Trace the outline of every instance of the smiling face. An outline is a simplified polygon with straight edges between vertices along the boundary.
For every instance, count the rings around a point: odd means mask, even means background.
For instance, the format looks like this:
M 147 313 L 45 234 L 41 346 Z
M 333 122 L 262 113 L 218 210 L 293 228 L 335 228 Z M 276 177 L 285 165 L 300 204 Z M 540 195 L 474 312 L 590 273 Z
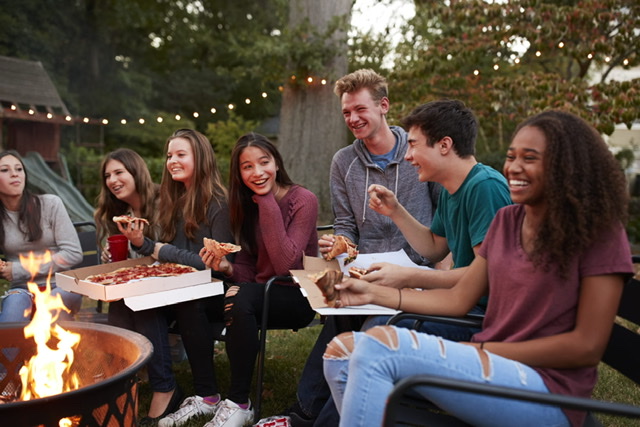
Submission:
M 417 170 L 420 182 L 433 181 L 434 172 L 437 170 L 438 162 L 441 158 L 437 145 L 431 146 L 427 145 L 427 138 L 419 127 L 413 126 L 409 129 L 408 136 L 408 147 L 405 156 L 405 160 L 411 163 Z
M 276 181 L 277 171 L 278 169 L 275 160 L 271 155 L 259 148 L 254 146 L 248 146 L 242 152 L 239 157 L 239 164 L 242 181 L 250 190 L 259 195 L 264 195 L 270 192 L 276 192 L 278 188 Z
M 195 168 L 195 161 L 193 153 L 193 149 L 188 139 L 177 137 L 170 141 L 168 145 L 166 166 L 171 176 L 174 181 L 182 182 L 187 187 L 189 187 L 191 183 Z
M 119 160 L 111 159 L 106 164 L 104 174 L 105 184 L 111 193 L 118 199 L 128 203 L 137 193 L 135 181 L 133 176 Z
M 22 196 L 25 186 L 26 180 L 26 176 L 23 165 L 19 159 L 12 155 L 6 155 L 0 159 L 0 197 L 5 198 L 18 198 Z
M 382 98 L 377 106 L 368 89 L 364 88 L 351 93 L 345 92 L 341 98 L 343 118 L 356 139 L 366 140 L 373 138 L 381 128 L 386 125 L 385 115 L 388 111 L 389 107 L 389 102 L 386 97 Z
M 515 135 L 507 153 L 503 172 L 508 181 L 511 197 L 514 203 L 525 204 L 533 206 L 544 204 L 544 156 L 547 144 L 545 136 L 541 130 L 532 126 L 525 126 Z

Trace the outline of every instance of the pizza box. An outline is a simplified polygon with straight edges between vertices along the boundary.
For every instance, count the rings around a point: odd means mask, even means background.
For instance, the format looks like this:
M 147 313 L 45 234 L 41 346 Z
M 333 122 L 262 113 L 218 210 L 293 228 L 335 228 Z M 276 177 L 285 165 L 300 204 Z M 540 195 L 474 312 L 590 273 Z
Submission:
M 210 284 L 212 279 L 210 269 L 183 274 L 179 276 L 148 278 L 115 285 L 101 285 L 84 280 L 87 276 L 108 273 L 117 269 L 142 264 L 151 264 L 155 262 L 152 257 L 144 257 L 87 267 L 56 273 L 56 284 L 64 290 L 85 295 L 93 299 L 105 301 L 111 301 L 123 298 L 162 292 L 180 288 L 188 288 L 202 284 Z
M 174 304 L 196 299 L 224 294 L 224 287 L 222 281 L 214 279 L 212 282 L 195 285 L 184 288 L 178 288 L 160 292 L 155 292 L 147 294 L 128 297 L 124 298 L 125 305 L 134 311 L 146 310 L 146 309 Z
M 332 308 L 327 306 L 321 291 L 308 276 L 322 271 L 328 269 L 342 270 L 345 275 L 349 267 L 354 266 L 363 268 L 367 268 L 374 262 L 379 262 L 367 256 L 361 254 L 350 264 L 344 267 L 344 259 L 347 255 L 342 255 L 330 261 L 326 261 L 325 258 L 305 256 L 303 262 L 304 270 L 291 270 L 290 272 L 296 282 L 300 285 L 312 308 L 321 315 L 393 315 L 399 312 L 399 311 L 385 307 L 371 304 L 359 306 L 354 306 L 338 308 Z

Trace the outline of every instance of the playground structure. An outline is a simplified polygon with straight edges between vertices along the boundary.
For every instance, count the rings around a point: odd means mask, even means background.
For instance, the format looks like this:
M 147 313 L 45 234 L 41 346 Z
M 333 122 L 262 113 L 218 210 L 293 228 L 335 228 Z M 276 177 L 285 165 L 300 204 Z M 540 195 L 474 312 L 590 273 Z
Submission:
M 87 201 L 77 188 L 69 180 L 65 179 L 57 173 L 51 169 L 40 154 L 36 152 L 28 152 L 23 158 L 28 177 L 30 190 L 37 194 L 54 194 L 59 196 L 62 200 L 73 223 L 79 222 L 92 221 L 94 208 Z M 63 157 L 61 157 L 61 162 L 66 170 L 66 164 Z

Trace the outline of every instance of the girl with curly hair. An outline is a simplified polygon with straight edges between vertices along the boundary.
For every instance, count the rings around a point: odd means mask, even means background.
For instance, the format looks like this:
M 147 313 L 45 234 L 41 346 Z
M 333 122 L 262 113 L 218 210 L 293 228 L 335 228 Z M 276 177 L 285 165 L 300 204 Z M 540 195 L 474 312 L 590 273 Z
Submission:
M 473 263 L 453 288 L 423 290 L 387 288 L 351 278 L 338 286 L 342 305 L 389 304 L 408 312 L 453 316 L 463 316 L 482 295 L 490 295 L 482 330 L 468 342 L 452 342 L 439 337 L 390 326 L 380 326 L 365 332 L 343 334 L 332 340 L 325 353 L 325 373 L 344 426 L 380 425 L 388 394 L 399 380 L 417 374 L 435 375 L 535 391 L 587 397 L 595 386 L 598 365 L 608 341 L 624 284 L 633 272 L 629 242 L 624 229 L 628 200 L 625 180 L 622 170 L 597 131 L 577 116 L 562 111 L 546 111 L 526 120 L 518 126 L 507 153 L 504 169 L 514 204 L 499 210 Z M 584 414 L 529 402 L 422 387 L 419 394 L 470 425 L 582 425 Z

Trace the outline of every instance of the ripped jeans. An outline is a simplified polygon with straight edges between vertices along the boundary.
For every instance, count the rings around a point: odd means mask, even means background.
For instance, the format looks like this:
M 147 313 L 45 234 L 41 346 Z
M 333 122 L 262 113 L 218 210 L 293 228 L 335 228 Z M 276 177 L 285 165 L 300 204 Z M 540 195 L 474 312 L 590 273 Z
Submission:
M 417 374 L 430 374 L 459 379 L 513 387 L 534 391 L 549 392 L 539 373 L 526 365 L 486 352 L 489 358 L 489 376 L 483 374 L 481 361 L 476 347 L 446 340 L 442 338 L 405 329 L 384 326 L 374 328 L 369 333 L 355 332 L 352 341 L 344 334 L 333 339 L 324 357 L 324 372 L 340 415 L 340 426 L 376 426 L 382 424 L 386 401 L 395 384 L 402 379 Z M 444 410 L 475 426 L 507 426 L 522 425 L 568 426 L 569 422 L 561 409 L 533 403 L 427 387 L 416 389 L 420 394 Z M 387 345 L 370 333 L 386 336 L 386 342 L 398 343 L 396 347 Z M 331 347 L 340 349 L 340 356 L 330 354 Z M 348 354 L 352 343 L 353 352 Z
M 2 310 L 0 313 L 0 322 L 22 322 L 29 321 L 31 317 L 33 306 L 33 296 L 27 289 L 19 288 L 11 288 L 2 297 Z M 63 310 L 57 310 L 60 320 L 73 320 L 75 314 L 80 310 L 82 302 L 82 295 L 69 292 L 55 286 L 51 291 L 52 296 L 60 295 L 64 304 L 70 311 L 69 313 Z

